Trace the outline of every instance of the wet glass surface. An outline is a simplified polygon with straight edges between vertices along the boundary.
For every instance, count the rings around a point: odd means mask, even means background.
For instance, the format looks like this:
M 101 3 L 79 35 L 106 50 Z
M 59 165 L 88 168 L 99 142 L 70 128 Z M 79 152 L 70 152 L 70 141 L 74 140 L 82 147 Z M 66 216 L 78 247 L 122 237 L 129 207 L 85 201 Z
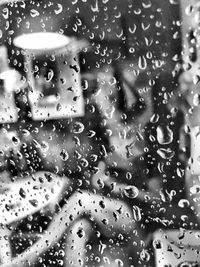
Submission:
M 50 1 L 42 0 L 0 0 L 0 267 L 31 266 L 97 267 L 170 266 L 200 266 L 199 252 L 200 150 L 199 89 L 200 3 L 195 0 L 78 0 L 67 1 L 61 0 Z

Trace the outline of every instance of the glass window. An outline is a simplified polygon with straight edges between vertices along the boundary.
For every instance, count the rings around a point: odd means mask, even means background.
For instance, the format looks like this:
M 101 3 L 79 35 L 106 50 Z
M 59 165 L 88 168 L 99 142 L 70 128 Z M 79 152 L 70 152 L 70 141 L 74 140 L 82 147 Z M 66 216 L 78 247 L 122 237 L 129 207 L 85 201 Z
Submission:
M 0 267 L 23 266 L 68 266 L 108 267 L 157 266 L 199 266 L 199 231 L 200 153 L 199 86 L 200 6 L 199 1 L 175 0 L 69 0 L 0 0 L 0 214 Z

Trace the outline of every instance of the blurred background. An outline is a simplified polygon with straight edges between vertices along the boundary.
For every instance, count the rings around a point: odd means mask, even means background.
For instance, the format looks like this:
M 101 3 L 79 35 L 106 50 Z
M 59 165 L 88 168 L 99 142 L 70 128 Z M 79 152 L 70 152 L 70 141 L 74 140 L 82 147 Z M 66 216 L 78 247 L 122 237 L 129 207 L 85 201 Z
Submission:
M 85 255 L 82 266 L 198 266 L 198 253 L 192 253 L 189 246 L 196 247 L 198 233 L 199 155 L 199 99 L 198 85 L 200 78 L 198 60 L 200 18 L 198 1 L 176 0 L 70 0 L 58 0 L 52 1 L 42 0 L 10 1 L 1 0 L 0 5 L 0 143 L 1 194 L 0 204 L 2 215 L 0 234 L 1 238 L 0 266 L 16 266 L 8 262 L 20 258 L 21 254 L 37 240 L 37 236 L 47 230 L 52 218 L 62 211 L 76 191 L 91 192 L 103 198 L 112 198 L 123 203 L 129 207 L 133 215 L 134 226 L 131 232 L 126 231 L 129 238 L 121 238 L 116 229 L 117 238 L 112 240 L 98 226 L 98 221 L 92 225 L 93 235 L 86 240 Z M 34 261 L 35 266 L 81 266 L 73 263 L 68 264 L 66 259 L 67 239 L 63 233 L 50 250 L 46 247 L 44 255 Z M 125 184 L 126 191 L 120 191 L 112 196 L 114 189 L 106 185 L 105 174 L 120 184 Z M 45 177 L 45 171 L 54 174 L 52 184 L 46 185 L 40 176 Z M 80 218 L 89 220 L 86 215 L 92 208 L 88 204 Z M 31 195 L 26 195 L 22 190 L 33 192 L 36 186 L 41 190 Z M 192 230 L 195 234 L 185 239 L 185 232 Z M 175 247 L 169 257 L 169 246 L 173 243 Z M 164 235 L 160 229 L 169 231 L 169 238 Z M 129 196 L 137 189 L 138 194 Z M 142 251 L 135 254 L 140 246 Z M 20 266 L 27 265 L 25 260 Z M 184 248 L 182 253 L 180 246 Z

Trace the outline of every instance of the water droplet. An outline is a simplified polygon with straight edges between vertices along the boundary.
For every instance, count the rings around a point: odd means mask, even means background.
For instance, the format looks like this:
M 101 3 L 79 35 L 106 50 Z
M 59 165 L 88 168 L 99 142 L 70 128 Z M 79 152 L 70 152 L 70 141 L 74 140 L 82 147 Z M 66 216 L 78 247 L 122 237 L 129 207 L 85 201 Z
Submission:
M 69 66 L 71 70 L 72 69 L 76 72 L 78 73 L 79 71 L 79 67 L 76 63 L 75 65 L 71 65 Z
M 47 82 L 50 82 L 52 79 L 54 75 L 54 71 L 51 69 L 49 69 L 47 75 L 47 80 L 46 78 Z
M 106 206 L 105 203 L 102 199 L 99 203 L 99 205 L 103 210 Z
M 182 215 L 181 218 L 182 221 L 185 222 L 188 220 L 188 216 L 186 215 Z
M 140 257 L 142 261 L 148 262 L 150 260 L 150 256 L 149 252 L 145 249 L 143 249 L 140 254 Z
M 175 154 L 176 153 L 169 148 L 165 149 L 166 148 L 161 148 L 157 150 L 157 152 L 160 157 L 164 159 L 170 159 L 174 157 Z
M 99 9 L 98 0 L 96 0 L 95 3 L 95 4 L 93 7 L 91 4 L 91 8 L 92 12 L 99 12 Z
M 80 161 L 81 165 L 84 167 L 88 167 L 89 163 L 85 158 L 82 158 Z
M 141 70 L 145 70 L 147 67 L 147 62 L 145 56 L 140 56 L 138 62 L 138 66 Z
M 151 142 L 155 142 L 156 140 L 156 139 L 152 134 L 151 136 L 150 134 L 149 139 Z
M 126 178 L 127 180 L 131 180 L 132 179 L 132 175 L 131 172 L 127 172 L 126 174 Z
M 115 212 L 113 212 L 113 216 L 116 222 L 117 221 L 119 220 L 119 217 L 117 213 Z
M 177 169 L 177 174 L 179 177 L 183 177 L 184 173 L 185 173 L 184 169 L 178 168 Z
M 136 9 L 134 9 L 134 14 L 138 15 L 142 14 L 140 13 L 142 12 L 140 8 Z
M 199 75 L 195 75 L 191 78 L 193 79 L 193 82 L 196 86 L 198 84 L 200 80 L 200 76 Z
M 144 138 L 141 132 L 142 131 L 137 131 L 136 134 L 136 138 L 139 142 L 144 141 Z
M 124 266 L 124 264 L 122 260 L 120 259 L 115 259 L 115 264 L 116 262 L 117 266 L 122 267 Z
M 190 193 L 192 194 L 196 194 L 200 193 L 200 185 L 195 185 L 190 188 Z
M 30 135 L 30 133 L 27 129 L 23 129 L 22 132 L 22 133 L 25 137 Z
M 47 194 L 45 194 L 45 199 L 48 201 L 50 198 L 51 197 Z
M 85 127 L 84 127 L 83 123 L 79 122 L 75 122 L 73 126 L 73 133 L 74 133 L 78 134 L 83 132 Z
M 13 166 L 16 166 L 15 162 L 13 160 L 9 159 L 9 163 Z
M 76 159 L 80 159 L 82 156 L 76 149 L 74 152 L 74 156 Z
M 178 4 L 178 0 L 169 0 L 170 4 L 177 5 Z
M 53 180 L 53 175 L 50 173 L 44 173 L 44 175 L 45 177 L 48 182 L 52 182 Z
M 193 98 L 193 105 L 195 106 L 199 106 L 200 104 L 200 95 L 196 93 Z
M 42 183 L 44 183 L 44 177 L 39 176 L 41 177 L 39 177 L 39 182 Z
M 135 52 L 135 48 L 134 47 L 130 47 L 129 50 L 130 53 L 134 53 Z
M 24 189 L 20 188 L 19 193 L 19 194 L 22 198 L 26 198 L 26 193 Z
M 13 144 L 17 146 L 17 144 L 18 146 L 20 142 L 19 138 L 18 138 L 15 136 L 13 136 L 12 139 Z
M 63 6 L 59 3 L 57 5 L 57 9 L 54 11 L 56 15 L 60 14 L 63 10 Z
M 149 40 L 146 36 L 144 39 L 145 39 L 145 43 L 147 47 L 150 47 L 153 43 L 154 39 L 153 38 L 149 38 Z
M 93 153 L 90 157 L 90 159 L 92 162 L 96 162 L 98 159 L 98 155 L 94 154 Z
M 96 109 L 94 105 L 91 105 L 89 108 L 89 112 L 92 113 L 94 113 Z
M 58 260 L 57 261 L 58 265 L 63 266 L 64 266 L 64 261 L 60 259 Z M 80 266 L 81 266 L 81 265 L 80 264 Z
M 124 191 L 124 195 L 129 198 L 136 198 L 138 196 L 139 192 L 140 191 L 136 188 L 138 187 L 132 186 L 129 186 L 125 187 Z
M 62 106 L 59 102 L 56 106 L 56 110 L 59 111 L 62 109 Z
M 153 56 L 152 52 L 148 51 L 146 55 L 147 59 L 151 59 Z M 154 83 L 155 85 L 155 82 Z M 150 86 L 151 86 L 151 85 L 150 84 Z
M 89 82 L 87 80 L 83 80 L 82 83 L 83 90 L 87 90 L 89 87 Z
M 41 146 L 37 140 L 35 139 L 33 139 L 33 143 L 36 148 L 41 148 Z
M 193 10 L 193 5 L 188 5 L 185 9 L 185 13 L 188 17 L 189 16 L 192 14 Z
M 91 138 L 95 136 L 96 134 L 96 132 L 92 130 L 89 130 L 87 134 L 88 137 Z
M 162 244 L 160 240 L 154 240 L 153 243 L 154 248 L 157 249 L 161 249 L 162 248 Z
M 37 10 L 33 9 L 30 11 L 31 18 L 32 16 L 33 18 L 39 16 L 40 14 Z
M 109 224 L 109 220 L 106 218 L 102 220 L 102 222 L 104 225 L 108 225 Z
M 130 26 L 128 29 L 131 34 L 134 34 L 137 28 L 136 24 L 134 24 L 132 29 Z
M 6 18 L 6 21 L 9 17 L 9 9 L 7 8 L 3 8 L 2 13 L 2 14 L 5 20 Z
M 150 23 L 146 25 L 142 22 L 141 24 L 143 32 L 144 31 L 145 31 L 149 29 L 151 24 Z
M 31 199 L 33 200 L 29 200 L 29 202 L 32 206 L 37 207 L 39 203 L 38 202 L 36 199 Z
M 146 3 L 142 2 L 142 6 L 146 9 L 151 7 L 152 5 L 151 1 L 150 1 Z
M 163 162 L 158 162 L 158 169 L 160 173 L 164 173 L 164 166 L 165 166 Z
M 133 208 L 133 217 L 136 222 L 140 221 L 142 218 L 141 213 L 141 209 L 137 206 L 134 205 Z
M 105 114 L 107 119 L 112 119 L 114 114 L 115 114 L 115 107 L 113 106 L 111 106 L 105 110 Z
M 106 264 L 110 265 L 110 261 L 109 258 L 104 256 L 103 259 L 103 260 Z
M 78 237 L 80 238 L 84 237 L 85 233 L 82 227 L 80 227 L 77 232 Z
M 150 122 L 153 123 L 157 123 L 159 119 L 159 114 L 155 114 L 157 113 L 153 114 L 151 118 L 150 117 Z
M 104 187 L 104 183 L 100 177 L 97 181 L 97 184 L 100 189 L 102 189 Z
M 180 201 L 179 199 L 178 205 L 179 207 L 184 208 L 191 206 L 190 205 L 189 201 L 186 199 L 181 199 Z
M 43 141 L 41 143 L 41 148 L 42 152 L 46 153 L 49 149 L 49 144 L 47 142 Z
M 69 156 L 67 151 L 64 149 L 62 149 L 60 153 L 60 156 L 63 161 L 64 161 L 68 160 Z
M 169 126 L 158 126 L 156 130 L 157 132 L 157 139 L 159 143 L 163 145 L 168 144 L 170 144 L 173 140 L 173 133 L 171 129 L 170 130 Z

